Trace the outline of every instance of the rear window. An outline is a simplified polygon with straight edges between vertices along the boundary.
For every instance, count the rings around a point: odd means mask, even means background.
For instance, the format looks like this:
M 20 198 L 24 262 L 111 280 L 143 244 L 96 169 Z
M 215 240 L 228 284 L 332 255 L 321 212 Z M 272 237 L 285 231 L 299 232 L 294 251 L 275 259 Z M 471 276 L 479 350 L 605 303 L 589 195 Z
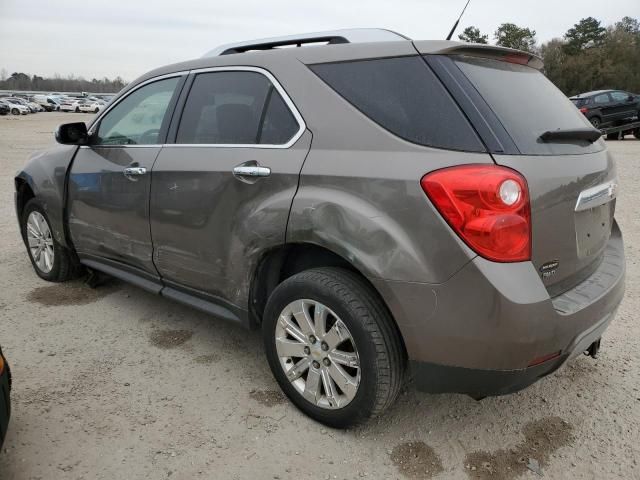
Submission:
M 403 57 L 319 64 L 310 66 L 313 72 L 362 113 L 387 130 L 408 141 L 422 145 L 455 150 L 480 152 L 486 150 L 465 116 L 438 79 L 420 56 Z
M 604 149 L 602 141 L 591 144 L 584 142 L 562 143 L 545 143 L 539 140 L 540 135 L 550 130 L 583 128 L 592 126 L 562 92 L 538 70 L 527 66 L 489 59 L 466 57 L 458 57 L 454 61 L 479 92 L 500 120 L 522 154 L 533 155 L 553 155 L 590 153 Z
M 571 99 L 572 103 L 578 108 L 580 108 L 588 104 L 588 98 L 579 98 L 577 99 Z

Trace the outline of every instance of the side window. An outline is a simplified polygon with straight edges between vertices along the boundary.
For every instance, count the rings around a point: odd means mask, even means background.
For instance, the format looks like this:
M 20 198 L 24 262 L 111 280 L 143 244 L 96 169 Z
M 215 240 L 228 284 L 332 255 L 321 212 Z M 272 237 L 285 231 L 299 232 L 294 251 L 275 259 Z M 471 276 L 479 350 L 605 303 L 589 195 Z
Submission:
M 594 103 L 597 105 L 605 104 L 610 102 L 610 100 L 608 94 L 601 94 L 594 97 Z
M 233 145 L 256 144 L 283 144 L 292 138 L 298 129 L 297 122 L 279 94 L 267 77 L 257 72 L 247 71 L 218 71 L 198 74 L 195 78 L 185 105 L 177 134 L 176 144 L 212 144 Z
M 396 135 L 411 142 L 428 146 L 467 151 L 484 151 L 486 150 L 467 119 L 445 88 L 421 57 L 417 56 L 351 61 L 310 65 L 311 70 L 347 101 L 374 122 Z
M 619 102 L 624 102 L 628 100 L 629 94 L 622 92 L 612 92 L 611 95 L 614 101 Z
M 130 94 L 120 102 L 101 119 L 93 145 L 145 145 L 158 143 L 158 136 L 166 113 L 179 80 L 179 76 L 157 81 L 142 87 Z
M 287 143 L 296 133 L 300 128 L 295 118 L 283 99 L 276 89 L 272 86 L 270 92 L 270 97 L 266 107 L 259 143 L 276 145 Z

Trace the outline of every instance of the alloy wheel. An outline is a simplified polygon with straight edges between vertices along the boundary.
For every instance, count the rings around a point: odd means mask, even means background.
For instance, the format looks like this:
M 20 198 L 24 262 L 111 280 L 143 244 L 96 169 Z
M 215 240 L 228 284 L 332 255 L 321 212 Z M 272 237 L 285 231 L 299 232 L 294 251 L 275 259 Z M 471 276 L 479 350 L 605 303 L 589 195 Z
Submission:
M 280 364 L 288 380 L 303 397 L 315 406 L 327 409 L 343 408 L 355 398 L 360 382 L 360 362 L 354 339 L 345 324 L 336 314 L 323 304 L 314 300 L 302 299 L 293 302 L 286 306 L 279 316 L 275 330 L 275 345 Z
M 29 215 L 27 221 L 26 230 L 28 246 L 30 254 L 34 262 L 43 273 L 49 273 L 53 268 L 55 255 L 52 235 L 48 223 L 42 214 L 37 211 L 32 211 Z

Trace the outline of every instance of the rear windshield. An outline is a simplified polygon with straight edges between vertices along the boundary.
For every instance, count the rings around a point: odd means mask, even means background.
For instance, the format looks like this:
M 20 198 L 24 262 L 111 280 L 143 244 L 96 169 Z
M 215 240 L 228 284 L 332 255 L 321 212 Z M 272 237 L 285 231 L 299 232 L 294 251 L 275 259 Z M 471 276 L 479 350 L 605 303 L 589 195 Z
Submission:
M 592 144 L 585 142 L 559 143 L 545 143 L 539 140 L 540 135 L 550 130 L 583 128 L 592 126 L 564 94 L 538 70 L 527 66 L 495 60 L 469 57 L 456 57 L 455 62 L 479 92 L 500 120 L 522 154 L 533 155 L 554 155 L 590 153 L 602 150 L 605 146 L 601 140 Z
M 379 125 L 405 140 L 422 145 L 457 150 L 479 152 L 486 150 L 484 146 L 458 106 L 438 79 L 420 56 L 410 56 L 310 65 L 311 70 L 361 112 Z
M 572 103 L 578 108 L 580 108 L 587 104 L 588 103 L 588 99 L 586 98 L 579 98 L 577 99 L 571 99 Z

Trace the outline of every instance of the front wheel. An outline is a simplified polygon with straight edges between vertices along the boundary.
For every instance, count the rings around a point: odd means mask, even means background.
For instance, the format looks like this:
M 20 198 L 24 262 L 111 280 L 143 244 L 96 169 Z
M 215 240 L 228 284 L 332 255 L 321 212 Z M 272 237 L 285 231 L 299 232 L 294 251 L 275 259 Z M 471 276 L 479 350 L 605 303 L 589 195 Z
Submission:
M 640 128 L 638 128 L 634 130 L 634 134 L 635 138 L 640 140 Z
M 263 321 L 263 335 L 267 357 L 271 369 L 282 390 L 299 409 L 319 422 L 335 428 L 344 428 L 361 423 L 387 409 L 394 401 L 401 387 L 405 363 L 404 352 L 399 334 L 387 309 L 371 288 L 357 275 L 347 270 L 335 268 L 320 268 L 302 272 L 287 279 L 276 288 L 268 300 Z
M 56 241 L 46 213 L 36 198 L 32 198 L 25 206 L 21 219 L 21 229 L 30 260 L 38 276 L 45 280 L 55 282 L 62 282 L 70 279 L 74 276 L 76 269 L 69 251 Z
M 13 108 L 11 111 L 12 114 L 15 115 L 20 115 L 20 111 L 16 108 Z

